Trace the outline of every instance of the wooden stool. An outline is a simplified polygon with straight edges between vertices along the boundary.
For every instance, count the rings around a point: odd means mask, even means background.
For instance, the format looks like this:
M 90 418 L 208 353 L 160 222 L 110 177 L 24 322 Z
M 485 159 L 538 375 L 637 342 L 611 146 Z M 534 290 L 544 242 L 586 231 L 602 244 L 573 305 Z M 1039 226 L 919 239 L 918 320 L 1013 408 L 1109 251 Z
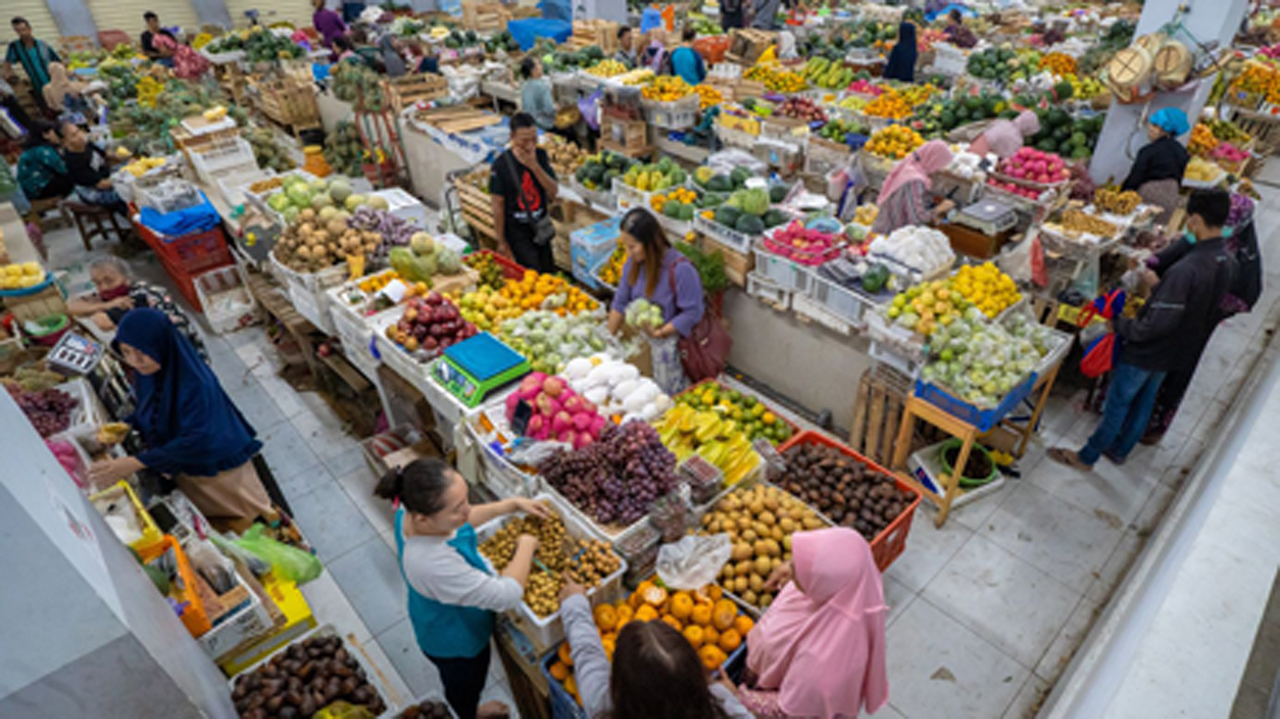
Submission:
M 91 240 L 97 237 L 109 239 L 113 234 L 117 240 L 123 241 L 134 232 L 129 225 L 123 222 L 116 212 L 108 208 L 84 203 L 72 200 L 64 200 L 61 208 L 69 212 L 80 234 L 86 250 L 91 250 Z
M 58 209 L 64 221 L 67 221 L 65 212 L 61 209 L 62 198 L 55 197 L 51 198 L 30 201 L 31 208 L 24 217 L 26 223 L 35 225 L 42 233 L 46 232 L 46 228 L 43 221 L 43 214 L 51 210 Z

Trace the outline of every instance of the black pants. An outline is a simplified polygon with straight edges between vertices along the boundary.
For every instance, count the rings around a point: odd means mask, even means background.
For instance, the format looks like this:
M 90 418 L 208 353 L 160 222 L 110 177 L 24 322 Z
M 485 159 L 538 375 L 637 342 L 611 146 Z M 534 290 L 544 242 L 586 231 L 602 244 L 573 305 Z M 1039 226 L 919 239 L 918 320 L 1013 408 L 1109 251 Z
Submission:
M 42 200 L 56 198 L 65 198 L 74 190 L 75 185 L 69 176 L 63 175 L 57 175 L 52 178 L 48 184 L 38 193 L 34 196 L 28 196 L 28 200 Z
M 447 701 L 459 719 L 475 719 L 480 697 L 487 681 L 491 655 L 490 645 L 486 643 L 484 650 L 473 658 L 437 658 L 426 655 L 439 671 L 444 688 Z
M 538 245 L 533 242 L 532 236 L 523 233 L 515 234 L 508 232 L 508 243 L 515 261 L 523 267 L 534 270 L 543 274 L 552 274 L 556 272 L 556 267 L 551 242 L 544 245 Z

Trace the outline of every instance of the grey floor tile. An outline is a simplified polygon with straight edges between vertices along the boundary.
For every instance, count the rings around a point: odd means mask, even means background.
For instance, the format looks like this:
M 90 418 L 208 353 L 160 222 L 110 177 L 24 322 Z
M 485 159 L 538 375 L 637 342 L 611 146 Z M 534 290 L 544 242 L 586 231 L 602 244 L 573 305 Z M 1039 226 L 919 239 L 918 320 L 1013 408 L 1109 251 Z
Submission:
M 412 691 L 404 680 L 380 645 L 375 640 L 362 643 L 361 648 L 365 655 L 381 677 L 389 695 L 385 698 L 388 706 L 405 707 L 413 698 Z
M 443 687 L 437 670 L 419 649 L 410 620 L 406 618 L 380 634 L 377 638 L 378 643 L 407 685 L 415 700 L 432 696 L 443 697 Z
M 372 476 L 372 471 L 368 466 L 363 449 L 358 446 L 348 448 L 335 456 L 323 459 L 324 463 L 336 477 L 344 477 L 361 471 Z
M 890 683 L 890 700 L 894 708 L 905 716 L 915 719 L 989 719 L 1000 717 L 1016 696 L 1030 671 L 923 598 L 912 602 L 901 619 L 888 629 L 888 675 Z
M 313 492 L 319 487 L 333 482 L 336 478 L 318 461 L 308 466 L 290 466 L 289 472 L 285 474 L 275 473 L 276 479 L 282 491 L 291 503 Z
M 230 395 L 234 403 L 247 420 L 261 435 L 268 430 L 287 420 L 276 403 L 262 391 L 255 378 L 250 377 L 244 390 Z
M 1040 707 L 1053 686 L 1032 674 L 1025 682 L 1011 705 L 1004 714 L 1002 719 L 1034 719 Z
M 373 637 L 336 581 L 332 573 L 326 570 L 316 579 L 303 585 L 300 589 L 318 622 L 331 625 L 343 636 L 354 635 L 359 642 L 367 642 Z
M 1103 607 L 1092 597 L 1087 594 L 1077 603 L 1070 616 L 1035 667 L 1033 676 L 1045 682 L 1055 683 L 1066 668 L 1096 620 Z
M 321 466 L 321 461 L 294 426 L 287 422 L 283 422 L 259 432 L 259 437 L 264 445 L 263 454 L 278 478 L 292 477 L 301 470 Z
M 905 584 L 886 575 L 883 579 L 883 590 L 885 603 L 890 608 L 885 622 L 890 625 L 898 618 L 917 597 L 917 593 L 909 589 Z
M 322 461 L 336 458 L 349 450 L 358 448 L 357 440 L 345 432 L 340 422 L 326 406 L 323 411 L 327 416 L 305 410 L 292 417 L 291 421 L 311 449 Z
M 338 479 L 339 483 L 353 504 L 376 531 L 380 534 L 391 532 L 394 528 L 394 509 L 391 503 L 372 495 L 376 481 L 369 472 L 357 472 Z
M 1042 462 L 1026 477 L 1031 483 L 1060 499 L 1067 501 L 1088 513 L 1113 523 L 1117 520 L 1124 525 L 1134 519 L 1149 497 L 1152 487 L 1159 483 L 1161 476 L 1139 471 L 1131 471 L 1126 467 L 1116 467 L 1103 457 L 1089 473 L 1063 465 L 1051 460 Z
M 311 492 L 291 501 L 299 525 L 321 560 L 327 563 L 376 538 L 376 532 L 340 486 L 333 480 L 319 486 Z
M 1022 484 L 1014 488 L 1006 502 L 978 529 L 978 533 L 1070 587 L 1085 587 L 1120 542 L 1124 529 L 1122 525 L 1108 523 L 1030 484 Z
M 927 585 L 973 534 L 973 530 L 958 522 L 948 521 L 941 529 L 934 526 L 935 515 L 931 508 L 926 508 L 927 499 L 916 512 L 904 552 L 884 574 L 898 581 L 911 590 L 917 592 Z
M 921 596 L 1028 668 L 1035 666 L 1067 620 L 1086 587 L 1071 588 L 982 536 L 975 536 L 922 592 Z
M 1104 605 L 1126 577 L 1147 543 L 1147 538 L 1132 530 L 1127 530 L 1119 544 L 1098 572 L 1095 580 L 1086 591 L 1086 594 L 1096 602 Z
M 228 345 L 234 348 L 251 345 L 258 346 L 266 346 L 269 342 L 265 330 L 260 326 L 251 326 L 227 334 L 223 336 Z
M 375 637 L 407 616 L 407 593 L 394 552 L 381 539 L 375 538 L 328 564 L 328 568 L 360 617 Z

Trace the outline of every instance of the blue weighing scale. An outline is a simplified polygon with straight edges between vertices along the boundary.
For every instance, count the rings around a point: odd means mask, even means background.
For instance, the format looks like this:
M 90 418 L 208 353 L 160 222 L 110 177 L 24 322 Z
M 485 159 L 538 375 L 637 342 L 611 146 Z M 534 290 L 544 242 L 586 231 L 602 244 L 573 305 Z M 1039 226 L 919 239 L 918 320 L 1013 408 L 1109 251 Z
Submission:
M 479 405 L 489 393 L 529 373 L 532 369 L 527 359 L 485 331 L 445 349 L 441 358 L 433 365 L 432 374 L 435 380 L 466 406 L 473 408 Z

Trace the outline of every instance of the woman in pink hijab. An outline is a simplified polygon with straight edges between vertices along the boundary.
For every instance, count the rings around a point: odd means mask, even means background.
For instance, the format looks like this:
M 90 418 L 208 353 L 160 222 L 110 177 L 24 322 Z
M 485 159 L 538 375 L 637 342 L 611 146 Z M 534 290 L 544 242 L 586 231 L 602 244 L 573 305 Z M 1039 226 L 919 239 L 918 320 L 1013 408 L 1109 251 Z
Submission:
M 931 140 L 921 146 L 897 164 L 887 177 L 878 197 L 879 214 L 871 230 L 879 234 L 887 235 L 901 227 L 913 225 L 928 225 L 934 216 L 947 212 L 954 204 L 946 200 L 931 211 L 929 191 L 931 187 L 931 175 L 944 169 L 951 163 L 952 153 L 947 144 L 940 140 Z
M 885 607 L 881 578 L 867 541 L 852 529 L 842 527 L 794 534 L 793 538 L 793 560 L 769 578 L 771 582 L 792 578 L 749 635 L 747 665 L 754 678 L 754 689 L 744 685 L 737 692 L 744 705 L 758 717 L 803 717 L 807 719 L 856 719 L 863 709 L 873 714 L 888 700 L 885 645 Z
M 995 120 L 973 143 L 969 148 L 971 152 L 980 156 L 992 153 L 1001 159 L 1012 157 L 1023 147 L 1025 138 L 1036 134 L 1040 129 L 1038 118 L 1035 113 L 1029 110 L 1025 110 L 1012 120 Z

